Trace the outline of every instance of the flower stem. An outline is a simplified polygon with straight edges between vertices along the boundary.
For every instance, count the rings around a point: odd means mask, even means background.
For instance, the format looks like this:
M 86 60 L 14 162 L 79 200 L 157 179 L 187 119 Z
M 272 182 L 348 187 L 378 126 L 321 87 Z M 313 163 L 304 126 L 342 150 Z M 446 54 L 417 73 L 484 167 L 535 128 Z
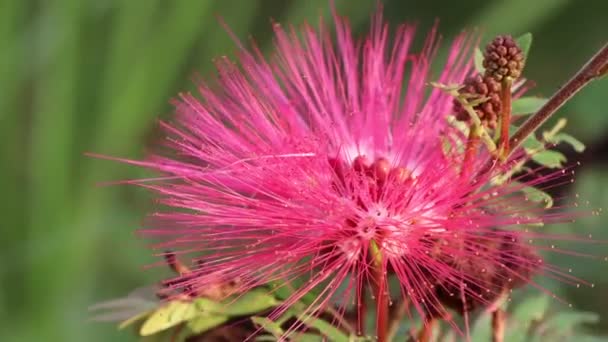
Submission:
M 500 141 L 499 146 L 499 155 L 500 159 L 504 161 L 510 153 L 509 134 L 509 130 L 511 119 L 511 94 L 512 80 L 509 76 L 503 79 L 501 87 L 501 115 L 500 119 L 501 125 Z
M 466 178 L 469 174 L 472 167 L 472 163 L 475 159 L 480 143 L 480 130 L 478 125 L 473 124 L 470 129 L 468 139 L 465 148 L 465 153 L 461 170 L 461 177 Z
M 500 309 L 498 309 L 492 312 L 492 342 L 503 342 L 504 338 L 506 322 L 506 317 L 505 312 Z
M 357 276 L 356 295 L 357 317 L 357 336 L 365 336 L 365 325 L 367 308 L 366 301 L 366 289 L 364 281 L 364 277 L 362 273 Z
M 372 259 L 371 266 L 372 264 L 371 270 L 375 292 L 377 307 L 376 329 L 377 341 L 380 342 L 388 342 L 388 336 L 389 305 L 387 289 L 387 281 L 386 272 L 384 271 L 383 258 L 380 250 L 376 242 L 372 240 L 370 244 L 370 250 Z
M 429 320 L 424 322 L 422 328 L 418 334 L 417 339 L 416 337 L 416 342 L 429 342 L 431 339 L 433 330 L 437 322 L 437 319 L 433 318 Z
M 528 119 L 515 133 L 510 140 L 511 152 L 524 141 L 524 140 L 549 118 L 566 102 L 580 90 L 593 80 L 602 76 L 608 72 L 608 43 L 607 43 L 563 86 L 540 108 L 538 112 Z

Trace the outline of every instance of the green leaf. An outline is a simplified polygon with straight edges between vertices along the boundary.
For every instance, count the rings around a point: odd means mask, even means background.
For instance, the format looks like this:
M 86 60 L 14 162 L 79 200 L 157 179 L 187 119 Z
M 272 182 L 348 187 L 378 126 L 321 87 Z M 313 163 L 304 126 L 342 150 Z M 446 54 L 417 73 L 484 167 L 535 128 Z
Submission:
M 563 164 L 567 159 L 562 153 L 556 151 L 548 150 L 547 150 L 532 154 L 532 159 L 539 164 L 549 168 L 562 168 Z
M 522 144 L 522 145 L 526 150 L 529 153 L 535 153 L 540 150 L 544 149 L 544 144 L 540 141 L 532 134 L 526 138 Z
M 198 334 L 202 333 L 218 326 L 228 321 L 230 317 L 226 316 L 216 315 L 202 315 L 192 319 L 188 321 L 187 326 L 193 333 Z
M 326 340 L 322 337 L 322 336 L 310 333 L 303 333 L 299 334 L 295 334 L 293 339 L 294 341 L 303 342 L 322 342 Z
M 140 336 L 148 336 L 167 329 L 189 320 L 196 316 L 198 312 L 195 306 L 191 302 L 177 301 L 172 301 L 158 309 L 152 313 L 140 328 Z
M 550 341 L 548 340 L 554 341 L 573 340 L 580 341 L 579 337 L 583 337 L 584 332 L 582 328 L 582 324 L 593 324 L 599 322 L 599 317 L 598 313 L 569 311 L 561 311 L 563 312 L 558 312 L 549 317 L 543 322 L 537 326 L 531 337 L 533 342 Z M 579 335 L 578 333 L 583 333 Z
M 487 312 L 484 312 L 476 319 L 472 329 L 471 341 L 490 341 L 492 336 L 491 331 L 491 314 Z
M 272 290 L 270 291 L 277 299 L 281 300 L 285 300 L 289 298 L 308 281 L 303 277 L 292 280 L 288 283 L 280 282 L 275 282 L 271 283 Z M 311 289 L 302 296 L 299 300 L 300 303 L 310 305 L 316 301 L 319 295 L 318 293 L 319 289 Z
M 280 323 L 275 322 L 266 317 L 254 316 L 255 317 L 251 317 L 252 322 L 258 326 L 262 328 L 273 335 L 274 337 L 279 338 L 283 336 L 284 332 L 280 325 Z
M 483 62 L 484 58 L 483 53 L 480 48 L 476 48 L 474 54 L 474 64 L 475 68 L 478 73 L 483 74 L 485 71 L 485 67 L 484 69 Z
M 598 314 L 593 312 L 592 312 L 561 311 L 548 318 L 547 323 L 552 331 L 559 332 L 573 331 L 577 327 L 583 324 L 593 324 L 598 322 L 600 318 Z
M 326 336 L 330 341 L 337 342 L 349 342 L 350 340 L 349 336 L 334 326 L 327 322 L 318 318 L 303 322 L 309 327 L 318 329 L 322 335 Z
M 529 134 L 526 138 L 522 144 L 522 145 L 526 150 L 528 153 L 535 152 L 538 150 L 544 149 L 544 144 L 540 141 L 538 139 L 534 134 Z M 511 136 L 518 130 L 518 126 L 511 125 L 509 128 L 509 135 Z
M 261 288 L 256 288 L 244 294 L 233 301 L 226 301 L 224 305 L 224 312 L 228 315 L 233 316 L 237 316 L 257 313 L 264 310 L 277 306 L 280 302 L 275 297 L 271 295 L 267 289 Z
M 546 140 L 551 143 L 557 144 L 563 142 L 568 144 L 573 147 L 573 148 L 576 152 L 580 153 L 584 151 L 586 147 L 582 142 L 570 135 L 565 133 L 559 133 L 550 138 Z
M 552 198 L 550 195 L 543 191 L 534 187 L 527 186 L 520 189 L 525 195 L 527 199 L 533 202 L 538 203 L 544 203 L 546 208 L 551 208 L 554 203 Z M 512 182 L 516 184 L 520 182 Z
M 539 295 L 535 296 L 529 297 L 514 308 L 512 315 L 513 320 L 527 329 L 532 321 L 538 321 L 543 319 L 547 310 L 548 310 L 550 303 L 550 297 L 545 295 Z
M 138 322 L 142 321 L 147 318 L 150 314 L 151 313 L 149 310 L 148 312 L 144 312 L 136 315 L 124 321 L 119 324 L 118 329 L 121 330 Z
M 547 99 L 538 97 L 522 97 L 517 99 L 512 102 L 512 110 L 513 114 L 518 115 L 525 115 L 534 113 L 538 111 L 547 101 Z
M 240 316 L 244 315 L 255 314 L 278 305 L 280 302 L 273 296 L 269 292 L 269 290 L 262 288 L 256 288 L 236 298 L 229 298 L 222 302 L 218 302 L 205 298 L 199 298 L 194 301 L 196 308 L 202 312 L 211 313 L 229 316 Z
M 525 59 L 527 59 L 532 42 L 533 38 L 532 34 L 528 32 L 516 38 L 516 41 L 519 46 L 522 50 Z

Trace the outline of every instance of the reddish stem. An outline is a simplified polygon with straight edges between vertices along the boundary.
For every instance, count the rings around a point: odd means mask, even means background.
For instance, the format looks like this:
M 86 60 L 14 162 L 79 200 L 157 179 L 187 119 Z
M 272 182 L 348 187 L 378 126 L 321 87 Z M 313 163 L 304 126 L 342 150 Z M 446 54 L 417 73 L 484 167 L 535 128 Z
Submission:
M 423 323 L 423 327 L 422 328 L 418 334 L 416 341 L 417 342 L 429 342 L 431 339 L 433 330 L 437 322 L 437 319 L 433 318 L 432 318 Z
M 506 321 L 506 317 L 505 312 L 500 309 L 498 309 L 492 312 L 492 342 L 503 342 L 504 340 Z
M 367 306 L 366 303 L 366 290 L 364 282 L 363 275 L 359 274 L 357 277 L 356 295 L 357 315 L 357 335 L 362 337 L 365 333 L 365 326 Z
M 509 135 L 509 131 L 511 119 L 511 88 L 512 82 L 510 78 L 505 78 L 502 83 L 501 86 L 501 130 L 499 148 L 500 157 L 506 160 L 506 156 L 508 156 L 510 152 Z
M 461 177 L 466 178 L 470 173 L 473 165 L 472 164 L 475 159 L 480 143 L 480 136 L 477 127 L 473 125 L 470 130 L 467 142 L 465 148 L 465 153 L 461 170 Z
M 566 102 L 580 90 L 590 82 L 606 73 L 608 66 L 608 42 L 595 55 L 562 87 L 531 117 L 520 127 L 510 139 L 510 143 L 512 150 L 520 144 L 552 115 Z
M 376 261 L 372 267 L 372 275 L 374 279 L 375 289 L 375 293 L 377 304 L 377 314 L 376 333 L 378 342 L 384 342 L 388 341 L 389 308 L 387 289 L 387 283 L 386 274 L 383 270 L 382 264 Z

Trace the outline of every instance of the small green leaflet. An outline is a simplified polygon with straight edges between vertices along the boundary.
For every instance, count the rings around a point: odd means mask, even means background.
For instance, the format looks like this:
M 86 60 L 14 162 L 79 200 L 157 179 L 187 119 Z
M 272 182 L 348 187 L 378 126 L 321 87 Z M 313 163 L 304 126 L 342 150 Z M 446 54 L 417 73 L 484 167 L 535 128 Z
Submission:
M 488 312 L 484 312 L 476 319 L 472 327 L 471 341 L 491 341 L 492 334 L 491 331 L 491 314 Z
M 299 334 L 295 340 L 300 341 L 301 337 L 305 337 L 307 341 L 321 341 L 323 335 L 330 341 L 344 342 L 361 341 L 361 339 L 357 339 L 354 335 L 350 336 L 345 332 L 331 324 L 320 318 L 302 314 L 300 313 L 306 310 L 306 304 L 301 302 L 297 302 L 277 320 L 273 321 L 265 317 L 259 317 L 255 316 L 251 318 L 254 323 L 262 328 L 273 336 L 278 339 L 284 334 L 284 330 L 281 328 L 281 324 L 295 317 L 305 325 L 311 328 L 317 329 L 322 336 L 308 333 L 304 334 Z M 267 335 L 261 339 L 268 342 L 268 335 Z
M 272 336 L 278 339 L 283 336 L 284 332 L 279 323 L 273 321 L 266 317 L 254 316 L 251 319 L 253 323 L 262 328 L 268 332 L 272 334 Z
M 527 59 L 532 42 L 533 38 L 532 34 L 528 32 L 522 35 L 515 39 L 520 48 L 521 48 L 525 58 Z
M 516 306 L 512 313 L 512 318 L 514 322 L 520 325 L 523 325 L 522 329 L 527 329 L 529 325 L 533 321 L 537 321 L 542 320 L 551 303 L 549 296 L 543 295 L 537 295 L 535 296 L 531 296 L 527 298 L 523 302 Z
M 118 327 L 119 330 L 125 329 L 127 327 L 138 322 L 142 322 L 144 319 L 150 315 L 151 311 L 147 311 L 142 313 L 141 313 L 134 316 L 120 323 Z
M 176 301 L 172 301 L 153 312 L 146 320 L 141 327 L 139 332 L 141 336 L 148 336 L 167 329 L 189 320 L 197 316 L 197 310 L 192 302 Z
M 544 144 L 540 141 L 532 134 L 526 138 L 522 144 L 522 145 L 526 150 L 527 153 L 536 153 L 536 152 L 544 149 Z
M 269 294 L 269 290 L 262 288 L 256 288 L 238 297 L 229 298 L 222 302 L 218 302 L 205 298 L 199 298 L 192 301 L 185 301 L 175 300 L 167 303 L 157 309 L 134 316 L 120 324 L 121 328 L 140 321 L 144 321 L 139 332 L 141 336 L 148 336 L 173 327 L 186 322 L 188 327 L 195 333 L 201 333 L 222 324 L 227 321 L 232 317 L 255 314 L 278 305 L 280 302 L 276 298 Z
M 573 311 L 562 311 L 552 315 L 547 319 L 547 323 L 551 328 L 549 331 L 553 334 L 559 335 L 570 334 L 578 327 L 583 324 L 593 324 L 598 322 L 600 318 L 597 313 L 587 312 L 578 312 L 571 310 Z
M 305 324 L 310 327 L 318 329 L 322 335 L 326 336 L 330 341 L 341 342 L 349 342 L 350 338 L 343 332 L 329 323 L 323 320 L 317 318 L 313 318 L 311 322 L 305 321 Z
M 275 306 L 280 303 L 274 296 L 270 295 L 268 289 L 262 288 L 256 288 L 236 298 L 230 298 L 221 303 L 205 298 L 200 298 L 193 301 L 200 312 L 231 316 L 239 316 L 253 314 L 257 313 Z
M 552 198 L 550 195 L 543 191 L 533 187 L 524 187 L 521 191 L 525 194 L 526 198 L 531 201 L 537 203 L 544 203 L 546 208 L 551 208 L 554 203 Z
M 478 73 L 483 74 L 485 71 L 485 67 L 484 69 L 483 62 L 484 58 L 483 53 L 480 48 L 476 48 L 474 54 L 474 62 L 475 68 Z
M 533 160 L 539 164 L 549 168 L 559 168 L 563 167 L 563 163 L 568 159 L 561 152 L 550 150 L 545 150 L 540 152 L 535 153 L 531 156 L 532 160 Z
M 535 113 L 547 102 L 547 99 L 538 97 L 522 97 L 517 99 L 512 102 L 512 113 L 515 115 L 526 115 L 530 114 Z
M 565 133 L 559 133 L 551 137 L 545 137 L 548 143 L 549 142 L 554 144 L 558 144 L 562 142 L 569 144 L 575 151 L 579 153 L 584 152 L 584 151 L 586 147 L 582 142 L 570 135 Z
M 199 334 L 209 330 L 218 326 L 228 321 L 230 317 L 226 316 L 218 315 L 202 315 L 194 318 L 188 321 L 187 326 L 194 334 Z

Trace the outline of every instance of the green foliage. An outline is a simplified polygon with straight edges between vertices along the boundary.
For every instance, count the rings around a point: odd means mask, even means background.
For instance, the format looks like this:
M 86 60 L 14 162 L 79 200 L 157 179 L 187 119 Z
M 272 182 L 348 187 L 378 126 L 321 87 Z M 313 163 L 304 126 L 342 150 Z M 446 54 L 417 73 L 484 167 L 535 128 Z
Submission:
M 517 99 L 512 102 L 512 113 L 515 115 L 525 115 L 534 113 L 538 111 L 547 101 L 547 99 L 537 97 L 528 96 L 522 97 Z
M 139 331 L 140 336 L 148 336 L 175 326 L 181 323 L 189 321 L 198 316 L 199 312 L 193 302 L 184 302 L 175 300 L 164 305 L 152 312 L 145 320 Z
M 584 329 L 585 324 L 596 323 L 599 315 L 592 313 L 553 308 L 551 297 L 544 295 L 529 296 L 507 313 L 505 341 L 514 342 L 569 341 L 590 340 L 595 337 Z M 486 312 L 480 315 L 472 325 L 471 342 L 483 342 L 491 340 L 491 329 L 492 319 L 491 314 Z
M 536 163 L 548 168 L 561 168 L 567 160 L 566 156 L 561 152 L 549 149 L 562 142 L 569 145 L 577 152 L 583 152 L 585 149 L 585 145 L 577 139 L 568 134 L 561 132 L 566 125 L 566 119 L 559 119 L 553 128 L 542 133 L 542 140 L 540 140 L 533 135 L 528 136 L 522 145 L 525 150 Z M 515 131 L 517 127 L 511 127 L 511 132 Z
M 191 334 L 199 334 L 222 324 L 234 317 L 253 315 L 274 307 L 281 303 L 275 296 L 271 295 L 266 288 L 255 288 L 240 296 L 230 297 L 220 302 L 201 297 L 191 300 L 181 300 L 177 299 L 164 303 L 146 300 L 137 294 L 133 294 L 128 297 L 109 301 L 98 304 L 91 308 L 97 312 L 96 319 L 111 320 L 120 320 L 119 329 L 123 329 L 129 326 L 139 326 L 138 333 L 141 337 L 155 335 L 181 325 L 185 324 Z
M 203 298 L 194 299 L 194 305 L 201 311 L 213 314 L 218 314 L 230 316 L 239 316 L 253 314 L 278 305 L 280 301 L 276 299 L 273 295 L 269 294 L 267 288 L 256 288 L 237 297 L 228 299 L 222 302 L 218 302 Z
M 332 325 L 332 324 L 320 319 L 316 318 L 314 319 L 310 319 L 305 321 L 307 326 L 319 330 L 320 334 L 332 341 L 339 342 L 347 342 L 352 341 L 350 337 L 346 334 Z
M 292 306 L 278 320 L 272 321 L 265 317 L 252 316 L 252 321 L 259 326 L 272 335 L 272 339 L 267 335 L 262 335 L 262 340 L 267 341 L 269 340 L 274 341 L 278 340 L 284 335 L 285 331 L 280 325 L 293 318 L 303 323 L 303 325 L 313 330 L 302 333 L 292 333 L 295 340 L 300 340 L 301 337 L 311 341 L 321 341 L 323 336 L 331 341 L 343 342 L 364 341 L 355 337 L 352 333 L 350 334 L 336 327 L 335 325 L 320 318 L 311 316 L 310 313 L 306 313 L 308 305 L 301 302 L 297 302 Z M 317 330 L 319 333 L 312 333 Z
M 229 316 L 219 315 L 199 315 L 192 318 L 187 322 L 187 326 L 189 330 L 194 334 L 199 334 L 205 332 L 222 324 L 228 321 L 230 318 Z
M 475 69 L 478 73 L 482 74 L 485 72 L 485 68 L 483 65 L 484 56 L 483 53 L 480 48 L 476 48 L 474 54 L 474 61 Z
M 539 203 L 545 206 L 545 208 L 550 208 L 553 206 L 554 202 L 551 196 L 545 192 L 535 187 L 526 186 L 522 187 L 522 191 L 528 200 L 537 203 Z M 515 181 L 511 181 L 514 186 L 519 186 L 521 183 Z
M 550 150 L 546 150 L 532 155 L 532 159 L 539 164 L 549 168 L 559 168 L 563 167 L 564 163 L 568 159 L 566 159 L 565 155 L 560 152 Z
M 520 48 L 521 48 L 524 55 L 526 59 L 527 59 L 529 55 L 529 51 L 531 47 L 533 38 L 532 34 L 528 32 L 520 36 L 515 39 Z
M 558 144 L 562 142 L 566 143 L 572 147 L 576 152 L 580 153 L 584 152 L 586 147 L 582 142 L 570 135 L 565 133 L 559 133 L 552 136 L 546 136 L 545 139 L 548 143 Z
M 272 341 L 278 339 L 284 335 L 285 331 L 281 327 L 279 323 L 273 321 L 266 317 L 253 316 L 251 319 L 253 323 L 262 328 L 266 331 L 272 334 Z M 260 341 L 262 340 L 267 341 L 270 339 L 267 335 L 264 335 L 256 340 Z

